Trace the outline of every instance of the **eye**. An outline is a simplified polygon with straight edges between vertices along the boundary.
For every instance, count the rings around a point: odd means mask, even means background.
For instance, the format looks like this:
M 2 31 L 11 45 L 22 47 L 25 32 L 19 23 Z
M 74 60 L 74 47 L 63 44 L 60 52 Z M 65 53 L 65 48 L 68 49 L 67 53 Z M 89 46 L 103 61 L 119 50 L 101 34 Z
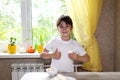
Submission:
M 66 27 L 70 27 L 72 25 L 66 24 Z
M 65 27 L 70 27 L 68 25 Z

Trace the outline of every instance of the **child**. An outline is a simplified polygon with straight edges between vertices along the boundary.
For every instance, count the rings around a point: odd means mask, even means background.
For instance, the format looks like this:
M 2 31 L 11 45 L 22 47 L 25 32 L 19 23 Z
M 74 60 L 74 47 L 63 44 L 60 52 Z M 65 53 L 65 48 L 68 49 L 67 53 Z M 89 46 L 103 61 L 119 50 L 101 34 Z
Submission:
M 46 44 L 42 53 L 40 57 L 44 59 L 52 59 L 51 66 L 52 67 L 54 67 L 58 69 L 60 73 L 61 72 L 74 72 L 74 65 L 73 63 L 74 61 L 85 62 L 89 61 L 89 58 L 87 54 L 86 53 L 86 52 L 79 43 L 72 39 L 70 39 L 70 35 L 72 31 L 73 27 L 73 23 L 70 17 L 68 16 L 66 16 L 62 15 L 57 21 L 57 29 L 60 34 L 60 36 L 51 40 Z M 51 53 L 48 52 L 53 52 Z

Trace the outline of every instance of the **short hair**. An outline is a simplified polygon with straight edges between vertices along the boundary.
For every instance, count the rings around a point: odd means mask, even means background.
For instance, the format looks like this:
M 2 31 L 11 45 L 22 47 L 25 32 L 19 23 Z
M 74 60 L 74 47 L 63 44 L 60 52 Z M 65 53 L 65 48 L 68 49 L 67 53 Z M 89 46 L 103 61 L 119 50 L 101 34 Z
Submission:
M 57 27 L 60 25 L 61 21 L 63 21 L 67 24 L 71 25 L 72 29 L 73 27 L 73 23 L 71 18 L 67 15 L 63 15 L 59 17 L 57 21 L 57 25 L 56 23 Z

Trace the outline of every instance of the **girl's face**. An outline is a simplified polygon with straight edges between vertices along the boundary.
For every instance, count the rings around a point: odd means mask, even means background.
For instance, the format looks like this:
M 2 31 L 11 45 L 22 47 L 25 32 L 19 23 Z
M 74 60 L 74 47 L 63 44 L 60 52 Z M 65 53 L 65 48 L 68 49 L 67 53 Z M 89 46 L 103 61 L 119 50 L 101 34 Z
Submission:
M 67 24 L 63 21 L 61 21 L 59 26 L 57 28 L 61 36 L 62 37 L 66 37 L 70 38 L 70 35 L 72 31 L 72 26 L 68 24 Z

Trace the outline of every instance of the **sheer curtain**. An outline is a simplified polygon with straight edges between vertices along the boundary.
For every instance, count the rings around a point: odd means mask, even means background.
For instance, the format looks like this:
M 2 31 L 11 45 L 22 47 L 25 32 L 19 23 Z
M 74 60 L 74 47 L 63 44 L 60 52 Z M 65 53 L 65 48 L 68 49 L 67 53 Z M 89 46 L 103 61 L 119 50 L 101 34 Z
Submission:
M 66 2 L 68 13 L 71 17 L 73 21 L 74 29 L 73 27 L 73 32 L 75 36 L 75 37 L 79 43 L 83 45 L 87 52 L 87 53 L 90 57 L 90 61 L 88 62 L 83 63 L 83 68 L 87 70 L 94 71 L 102 71 L 101 57 L 100 54 L 99 47 L 97 41 L 95 37 L 96 28 L 97 28 L 100 15 L 102 6 L 103 0 L 67 0 Z

